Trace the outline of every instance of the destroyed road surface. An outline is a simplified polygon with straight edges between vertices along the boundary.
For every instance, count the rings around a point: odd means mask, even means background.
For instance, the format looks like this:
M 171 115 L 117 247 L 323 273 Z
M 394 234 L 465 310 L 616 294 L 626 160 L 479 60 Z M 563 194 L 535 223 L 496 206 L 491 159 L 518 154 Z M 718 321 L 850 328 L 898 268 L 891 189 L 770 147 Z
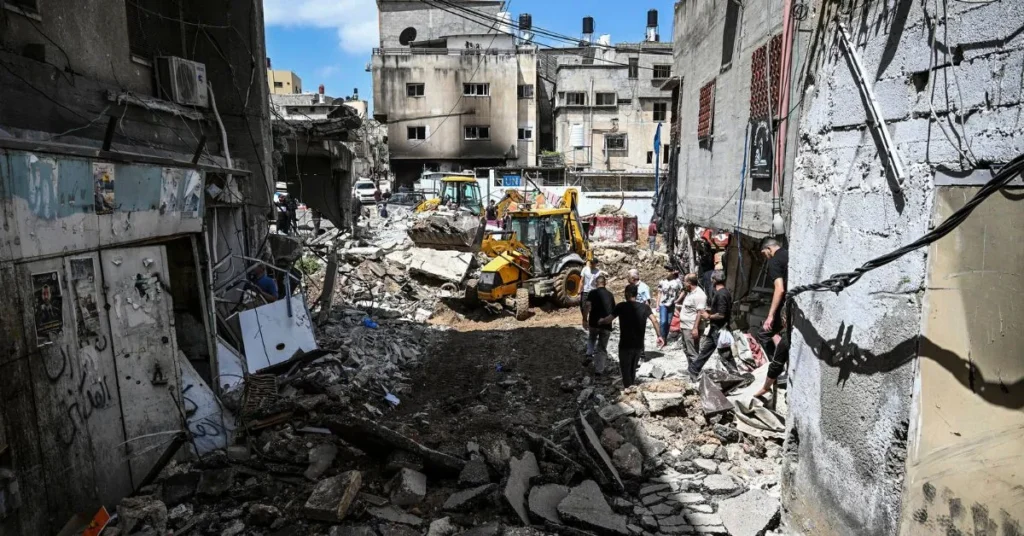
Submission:
M 444 270 L 402 261 L 419 255 L 402 236 L 413 215 L 400 213 L 370 221 L 362 241 L 343 236 L 320 238 L 327 260 L 338 254 L 336 292 L 316 331 L 321 349 L 258 375 L 272 389 L 246 389 L 234 444 L 191 461 L 168 463 L 154 483 L 119 505 L 117 524 L 102 534 L 249 535 L 514 535 L 771 534 L 780 529 L 779 480 L 782 434 L 755 417 L 768 409 L 711 406 L 698 392 L 708 392 L 723 400 L 722 388 L 749 392 L 755 377 L 728 376 L 711 365 L 699 386 L 684 378 L 685 358 L 674 343 L 656 352 L 649 332 L 648 361 L 640 368 L 641 384 L 623 391 L 612 351 L 611 374 L 597 380 L 583 362 L 585 340 L 578 309 L 558 309 L 537 303 L 526 321 L 463 302 L 457 282 L 445 281 Z M 621 244 L 597 250 L 613 277 L 609 286 L 621 300 L 625 269 L 636 267 L 653 280 L 666 260 Z M 311 284 L 310 301 L 321 292 Z

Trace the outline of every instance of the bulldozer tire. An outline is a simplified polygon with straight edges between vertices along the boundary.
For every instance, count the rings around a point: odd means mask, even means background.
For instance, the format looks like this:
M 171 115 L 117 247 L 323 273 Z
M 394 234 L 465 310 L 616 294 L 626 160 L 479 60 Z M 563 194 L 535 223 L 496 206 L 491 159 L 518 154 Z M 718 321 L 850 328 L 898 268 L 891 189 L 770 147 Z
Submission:
M 582 268 L 577 265 L 571 265 L 566 267 L 560 272 L 555 277 L 554 285 L 555 293 L 558 304 L 564 307 L 578 306 L 581 299 L 583 287 Z
M 521 288 L 516 291 L 515 304 L 515 315 L 517 320 L 522 321 L 527 319 L 529 315 L 529 291 Z

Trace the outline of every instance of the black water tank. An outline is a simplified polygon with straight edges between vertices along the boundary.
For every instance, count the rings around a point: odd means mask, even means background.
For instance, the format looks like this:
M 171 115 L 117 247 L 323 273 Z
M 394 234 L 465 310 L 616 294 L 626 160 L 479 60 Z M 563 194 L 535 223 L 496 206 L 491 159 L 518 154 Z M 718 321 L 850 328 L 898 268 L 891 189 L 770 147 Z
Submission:
M 594 34 L 594 21 L 593 17 L 588 16 L 583 18 L 583 34 Z
M 522 31 L 528 31 L 532 29 L 532 15 L 528 13 L 524 13 L 519 15 L 519 29 Z
M 658 27 L 658 11 L 655 9 L 650 9 L 647 14 L 647 27 Z

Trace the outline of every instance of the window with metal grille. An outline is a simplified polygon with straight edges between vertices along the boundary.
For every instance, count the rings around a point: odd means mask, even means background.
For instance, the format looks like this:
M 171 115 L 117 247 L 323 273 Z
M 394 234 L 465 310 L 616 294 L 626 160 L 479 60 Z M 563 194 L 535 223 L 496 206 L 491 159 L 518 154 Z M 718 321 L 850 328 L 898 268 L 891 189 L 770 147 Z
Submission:
M 518 140 L 523 141 L 532 140 L 533 136 L 533 128 L 518 128 Z
M 522 84 L 518 86 L 518 99 L 529 99 L 534 97 L 534 85 L 530 84 Z
M 750 118 L 755 119 L 764 119 L 778 116 L 779 91 L 781 51 L 782 40 L 781 35 L 775 35 L 769 43 L 753 51 L 751 62 L 750 101 Z
M 627 134 L 620 134 L 616 135 L 605 135 L 605 149 L 608 151 L 626 151 L 628 146 Z
M 407 97 L 420 97 L 424 96 L 425 86 L 423 83 L 410 83 L 406 85 L 407 89 Z
M 616 106 L 616 93 L 596 93 L 595 98 L 595 106 Z
M 565 104 L 568 106 L 581 106 L 586 105 L 587 101 L 586 97 L 586 93 L 582 92 L 567 92 L 565 95 Z
M 464 86 L 464 96 L 490 96 L 489 87 L 489 83 L 466 83 Z
M 727 7 L 722 39 L 722 47 L 721 70 L 725 72 L 731 65 L 733 56 L 738 25 L 740 6 L 739 1 L 733 0 L 727 0 Z
M 465 129 L 465 140 L 485 140 L 489 139 L 489 126 L 467 126 Z
M 633 79 L 637 79 L 639 75 L 639 71 L 638 58 L 629 58 L 628 63 L 628 78 Z
M 664 103 L 655 102 L 653 105 L 653 121 L 665 121 L 667 118 L 668 103 Z
M 653 79 L 667 79 L 671 77 L 671 65 L 653 65 Z
M 426 140 L 426 126 L 418 126 L 416 127 L 407 127 L 407 139 L 412 140 Z
M 125 0 L 129 48 L 130 54 L 151 62 L 156 56 L 185 56 L 182 46 L 183 25 L 182 16 L 177 2 L 146 2 L 144 8 L 140 6 L 139 0 Z
M 699 106 L 697 132 L 698 140 L 702 141 L 710 139 L 713 134 L 714 101 L 715 97 L 715 79 L 713 79 L 701 88 L 699 98 Z

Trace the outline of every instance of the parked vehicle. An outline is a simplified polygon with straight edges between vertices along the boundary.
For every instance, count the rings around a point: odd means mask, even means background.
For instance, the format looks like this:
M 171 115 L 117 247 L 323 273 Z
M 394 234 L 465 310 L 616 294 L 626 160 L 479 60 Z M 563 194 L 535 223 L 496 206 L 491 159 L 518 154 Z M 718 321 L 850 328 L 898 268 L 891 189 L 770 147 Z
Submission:
M 426 196 L 424 194 L 417 192 L 398 192 L 393 194 L 389 201 L 390 204 L 399 206 L 416 207 L 426 200 Z
M 374 194 L 376 186 L 371 179 L 358 179 L 353 186 L 353 190 L 358 197 L 359 201 L 364 204 L 369 204 L 374 202 Z

